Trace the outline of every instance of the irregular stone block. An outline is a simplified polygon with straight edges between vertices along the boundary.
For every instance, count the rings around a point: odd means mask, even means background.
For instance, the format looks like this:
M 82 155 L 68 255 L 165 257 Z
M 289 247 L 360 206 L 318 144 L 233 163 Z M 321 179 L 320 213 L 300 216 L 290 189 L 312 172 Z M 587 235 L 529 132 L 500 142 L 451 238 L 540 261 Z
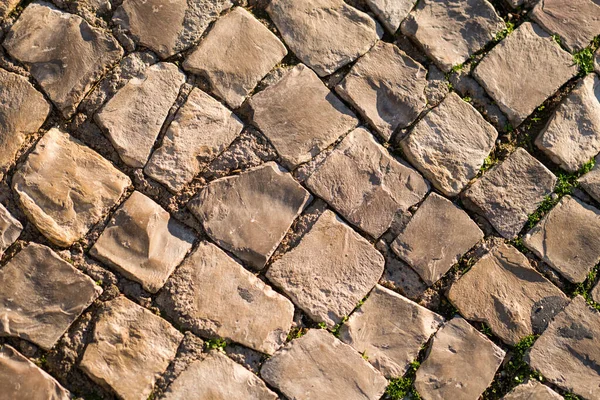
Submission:
M 115 168 L 104 158 L 69 135 L 54 128 L 45 134 L 14 175 L 12 183 L 21 207 L 27 216 L 40 232 L 56 245 L 66 247 L 83 237 L 93 225 L 97 223 L 119 200 L 131 182 L 127 176 Z
M 520 385 L 516 387 L 501 399 L 503 400 L 563 400 L 563 397 L 551 389 L 536 380 L 530 380 L 529 382 Z
M 0 203 L 0 259 L 3 255 L 5 250 L 9 248 L 18 238 L 22 232 L 23 228 L 22 224 L 10 214 L 8 210 Z
M 600 202 L 600 160 L 597 156 L 596 160 L 596 164 L 592 170 L 586 174 L 583 175 L 578 181 L 581 187 L 597 201 Z
M 416 2 L 415 0 L 366 0 L 366 2 L 369 7 L 389 33 L 394 34 L 399 28 L 402 21 L 406 18 Z

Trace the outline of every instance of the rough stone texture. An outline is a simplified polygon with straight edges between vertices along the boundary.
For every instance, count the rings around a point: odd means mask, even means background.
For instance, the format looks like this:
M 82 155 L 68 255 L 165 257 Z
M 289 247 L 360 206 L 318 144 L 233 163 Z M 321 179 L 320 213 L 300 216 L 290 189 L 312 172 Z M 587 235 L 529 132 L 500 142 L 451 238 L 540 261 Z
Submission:
M 97 223 L 108 210 L 115 205 L 131 182 L 129 178 L 115 168 L 105 159 L 67 134 L 56 129 L 52 129 L 46 133 L 14 175 L 12 180 L 13 188 L 17 195 L 19 203 L 28 218 L 44 236 L 57 245 L 66 247 L 83 237 L 92 226 Z
M 93 84 L 102 76 L 106 69 L 119 60 L 123 54 L 123 50 L 112 36 L 91 26 L 81 17 L 63 12 L 43 3 L 34 3 L 28 5 L 8 34 L 3 44 L 10 55 L 26 65 L 34 78 L 65 117 L 70 117 Z
M 256 125 L 265 135 L 273 145 L 281 157 L 285 166 L 292 169 L 302 163 L 306 162 L 333 143 L 342 135 L 357 126 L 358 121 L 353 113 L 334 95 L 327 88 L 311 70 L 304 65 L 300 64 L 288 72 L 280 81 L 261 92 L 253 96 L 249 103 L 253 113 L 253 120 Z
M 467 320 L 484 322 L 490 327 L 494 334 L 510 345 L 514 345 L 526 336 L 541 333 L 550 321 L 570 301 L 561 291 L 530 266 L 526 257 L 513 247 L 505 244 L 500 244 L 482 258 L 464 275 L 452 285 L 448 297 Z
M 265 75 L 287 55 L 287 49 L 272 32 L 243 8 L 237 7 L 230 13 L 217 21 L 206 38 L 202 40 L 200 44 L 186 59 L 183 65 L 185 70 L 204 76 L 210 83 L 213 92 L 221 98 L 232 108 L 238 108 Z
M 597 367 L 600 356 L 600 314 L 588 306 L 582 297 L 577 296 L 563 312 L 557 315 L 548 328 L 536 342 L 529 353 L 529 363 L 533 369 L 540 371 L 546 380 L 568 391 L 590 400 L 600 397 L 600 378 Z
M 8 210 L 0 203 L 0 259 L 4 253 L 18 238 L 22 232 L 23 228 L 22 224 L 10 214 Z
M 600 152 L 600 80 L 595 73 L 591 73 L 581 80 L 577 86 L 555 111 L 545 128 L 536 139 L 535 144 L 554 162 L 569 172 L 575 172 Z
M 415 126 L 410 133 L 401 143 L 404 156 L 414 166 L 444 194 L 448 196 L 457 196 L 464 188 L 479 172 L 482 165 L 494 146 L 498 134 L 494 127 L 485 120 L 478 111 L 454 93 L 450 93 L 442 103 L 427 114 Z
M 484 216 L 499 233 L 507 239 L 511 239 L 519 233 L 526 223 L 530 214 L 534 212 L 543 201 L 553 190 L 557 179 L 546 167 L 530 155 L 523 148 L 519 148 L 501 163 L 488 171 L 468 189 L 464 193 L 462 199 L 466 207 L 470 208 Z
M 600 202 L 600 158 L 596 157 L 596 164 L 592 170 L 586 174 L 581 177 L 578 181 L 581 187 L 588 193 L 597 201 Z
M 351 315 L 340 331 L 340 339 L 366 356 L 368 361 L 388 378 L 395 378 L 402 377 L 406 372 L 411 362 L 416 359 L 421 348 L 437 330 L 444 321 L 443 317 L 383 287 L 376 285 L 363 305 Z
M 600 210 L 582 202 L 576 198 L 569 196 L 565 196 L 536 226 L 524 236 L 524 244 L 545 262 L 570 281 L 576 283 L 582 282 L 586 279 L 589 272 L 600 260 Z
M 453 66 L 464 63 L 470 56 L 484 47 L 488 43 L 493 40 L 496 34 L 504 29 L 506 25 L 489 2 L 485 0 L 421 0 L 402 24 L 402 32 L 420 45 L 426 54 L 431 57 L 444 72 L 449 72 Z
M 410 125 L 427 105 L 427 100 L 425 94 L 427 69 L 407 55 L 395 45 L 379 41 L 367 54 L 360 58 L 343 80 L 335 89 L 340 96 L 354 106 L 363 117 L 367 119 L 382 137 L 389 140 L 396 128 L 404 128 Z
M 248 170 L 238 175 L 215 180 L 202 190 L 188 206 L 202 223 L 207 234 L 222 247 L 248 263 L 254 268 L 262 269 L 290 227 L 296 217 L 300 214 L 311 198 L 310 194 L 293 179 L 291 175 L 283 170 L 276 163 L 270 162 Z
M 183 335 L 164 320 L 124 297 L 120 296 L 105 305 L 104 309 L 95 325 L 92 341 L 87 345 L 80 367 L 90 378 L 99 384 L 112 389 L 122 400 L 146 400 L 150 394 L 156 380 L 167 368 L 170 362 L 175 356 Z
M 3 19 L 7 17 L 15 8 L 18 4 L 19 4 L 20 0 L 4 0 L 0 5 L 0 19 Z
M 10 260 L 8 264 L 0 270 L 0 336 L 21 337 L 47 350 L 51 349 L 74 321 L 103 291 L 87 276 L 77 270 L 46 246 L 31 243 Z
M 300 241 L 298 245 L 273 263 L 266 273 L 267 278 L 286 293 L 296 305 L 306 312 L 310 317 L 331 327 L 338 323 L 355 308 L 359 301 L 366 296 L 382 275 L 385 261 L 383 257 L 373 246 L 344 223 L 332 212 L 327 210 L 318 219 L 311 229 Z
M 381 398 L 387 385 L 386 379 L 361 357 L 354 349 L 338 340 L 331 334 L 325 330 L 318 330 L 312 329 L 304 336 L 295 340 L 264 363 L 260 372 L 262 377 L 270 384 L 279 390 L 288 398 L 300 400 L 324 400 L 329 399 L 362 400 L 377 400 Z
M 516 387 L 501 399 L 503 400 L 563 400 L 563 397 L 551 389 L 536 380 L 530 380 L 529 382 L 520 385 Z
M 594 302 L 599 303 L 600 303 L 600 282 L 598 283 L 597 283 L 591 292 L 591 296 Z
M 473 71 L 473 75 L 480 83 L 508 117 L 514 127 L 519 125 L 542 103 L 578 72 L 578 68 L 573 61 L 572 55 L 561 49 L 551 36 L 534 23 L 525 22 L 503 40 L 489 52 Z
M 417 371 L 414 386 L 423 398 L 435 400 L 453 399 L 470 400 L 477 400 L 492 381 L 496 371 L 501 364 L 505 355 L 504 351 L 476 330 L 462 318 L 456 317 L 439 330 L 434 337 L 428 355 Z
M 359 127 L 345 138 L 306 181 L 307 187 L 314 193 L 328 202 L 346 219 L 373 237 L 378 238 L 389 228 L 397 212 L 406 210 L 421 200 L 429 190 L 427 182 L 415 171 L 392 158 L 384 147 L 380 146 L 369 132 Z
M 185 76 L 176 65 L 169 63 L 158 63 L 148 68 L 140 78 L 133 78 L 109 100 L 95 118 L 96 122 L 107 132 L 108 137 L 125 164 L 137 168 L 142 168 L 146 163 L 170 109 L 176 100 L 181 86 L 185 81 Z
M 193 180 L 196 175 L 228 147 L 240 133 L 243 127 L 242 122 L 229 110 L 216 100 L 199 89 L 195 88 L 190 94 L 186 102 L 178 111 L 165 134 L 161 147 L 154 152 L 145 168 L 144 172 L 158 181 L 174 192 L 180 191 Z
M 392 245 L 392 249 L 401 259 L 409 264 L 430 287 L 439 279 L 459 260 L 461 256 L 474 246 L 484 235 L 475 222 L 466 213 L 444 197 L 432 192 L 421 205 L 408 224 L 395 240 Z
M 366 0 L 366 2 L 369 7 L 389 33 L 394 34 L 399 28 L 402 21 L 406 18 L 416 2 L 416 0 Z
M 325 76 L 330 74 L 364 54 L 376 43 L 383 33 L 376 22 L 367 14 L 348 5 L 342 0 L 272 0 L 268 7 L 267 11 L 281 34 L 285 42 L 296 56 L 305 64 L 312 68 L 318 75 Z

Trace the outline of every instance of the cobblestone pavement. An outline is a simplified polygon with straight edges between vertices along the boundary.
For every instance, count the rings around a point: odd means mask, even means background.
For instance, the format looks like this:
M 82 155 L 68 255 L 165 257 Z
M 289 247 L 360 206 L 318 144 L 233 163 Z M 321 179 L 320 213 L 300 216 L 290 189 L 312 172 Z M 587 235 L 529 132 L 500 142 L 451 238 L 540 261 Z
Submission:
M 90 399 L 241 400 L 397 400 L 401 399 L 492 400 L 600 399 L 600 161 L 600 46 L 600 2 L 594 0 L 53 0 L 0 0 L 0 400 Z

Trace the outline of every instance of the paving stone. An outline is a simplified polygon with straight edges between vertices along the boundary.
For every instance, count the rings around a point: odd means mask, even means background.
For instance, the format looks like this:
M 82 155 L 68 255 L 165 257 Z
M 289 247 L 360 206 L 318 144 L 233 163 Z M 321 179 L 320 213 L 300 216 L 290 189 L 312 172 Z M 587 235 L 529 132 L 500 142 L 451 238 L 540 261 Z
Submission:
M 512 246 L 502 243 L 479 260 L 469 271 L 453 284 L 447 297 L 467 320 L 485 322 L 491 329 L 494 334 L 510 345 L 515 345 L 526 336 L 541 333 L 553 317 L 567 305 L 569 300 L 562 292 L 533 268 L 525 256 Z
M 19 337 L 27 340 L 46 350 L 51 349 L 74 321 L 100 294 L 103 290 L 88 277 L 74 268 L 46 246 L 31 243 L 11 259 L 7 265 L 0 270 L 0 336 Z
M 161 147 L 154 152 L 144 170 L 145 173 L 163 184 L 174 192 L 179 192 L 188 184 L 193 181 L 194 177 L 213 160 L 227 148 L 240 133 L 244 124 L 229 110 L 219 102 L 196 87 L 189 95 L 185 103 L 178 111 L 165 134 Z
M 600 282 L 598 283 L 597 283 L 591 292 L 591 296 L 594 302 L 599 303 L 600 303 Z
M 107 133 L 108 137 L 125 164 L 135 168 L 142 168 L 146 163 L 165 120 L 178 95 L 180 87 L 185 81 L 185 76 L 176 65 L 169 63 L 159 63 L 149 67 L 142 76 L 133 78 L 110 99 L 96 116 L 95 120 Z
M 0 5 L 0 19 L 3 19 L 7 17 L 16 7 L 19 4 L 20 0 L 4 0 Z
M 116 169 L 105 159 L 67 134 L 54 128 L 46 133 L 13 176 L 12 183 L 21 207 L 29 219 L 41 233 L 56 245 L 67 247 L 84 236 L 93 225 L 97 223 L 108 210 L 115 205 L 131 182 L 127 176 Z
M 424 399 L 448 399 L 477 400 L 492 381 L 496 371 L 501 364 L 505 355 L 504 351 L 476 330 L 463 319 L 459 317 L 455 317 L 440 329 L 433 338 L 431 346 L 425 360 L 417 371 L 414 384 L 417 391 Z
M 469 250 L 480 240 L 485 236 L 476 224 L 466 213 L 444 197 L 432 192 L 421 205 L 405 228 L 398 236 L 392 244 L 392 249 L 401 259 L 409 264 L 419 275 L 427 285 L 431 286 L 438 280 Z
M 349 314 L 377 283 L 383 272 L 385 262 L 383 257 L 373 246 L 344 223 L 332 212 L 327 210 L 318 219 L 309 232 L 304 235 L 297 246 L 275 261 L 268 270 L 266 275 L 269 280 L 284 291 L 293 302 L 316 321 L 325 323 L 330 328 L 341 321 L 343 317 Z
M 366 0 L 366 2 L 369 7 L 389 33 L 394 34 L 399 28 L 402 21 L 406 18 L 416 2 L 416 0 Z
M 95 325 L 92 341 L 86 347 L 80 367 L 91 379 L 100 385 L 112 389 L 122 400 L 146 400 L 151 393 L 155 382 L 164 371 L 175 356 L 183 335 L 164 320 L 124 297 L 120 296 L 106 304 Z
M 589 272 L 600 260 L 600 210 L 582 202 L 578 199 L 570 196 L 565 196 L 538 224 L 525 235 L 523 241 L 526 246 L 545 262 L 570 281 L 574 283 L 584 282 Z
M 393 159 L 384 147 L 379 145 L 368 131 L 363 128 L 358 128 L 349 134 L 335 149 L 306 181 L 307 187 L 314 193 L 325 200 L 350 222 L 376 239 L 387 231 L 398 211 L 405 211 L 423 198 L 429 190 L 429 185 L 417 172 Z
M 416 359 L 421 348 L 443 323 L 444 319 L 439 315 L 382 286 L 376 285 L 363 305 L 351 315 L 349 319 L 342 327 L 340 333 L 340 339 L 353 347 L 359 352 L 366 355 L 368 361 L 388 378 L 395 378 L 402 377 L 406 372 L 411 362 Z
M 592 170 L 586 174 L 583 175 L 578 181 L 581 187 L 590 195 L 597 201 L 600 202 L 600 160 L 597 156 L 596 160 L 596 164 Z
M 4 345 L 0 347 L 0 388 L 4 400 L 19 400 L 23 399 L 32 400 L 67 400 L 71 399 L 70 393 L 59 384 L 56 380 L 8 345 Z
M 520 385 L 516 387 L 501 399 L 503 400 L 563 400 L 563 397 L 551 389 L 536 380 L 530 380 L 529 382 Z
M 257 269 L 262 269 L 294 221 L 311 199 L 310 194 L 285 171 L 272 161 L 263 165 L 247 170 L 239 175 L 231 176 L 213 181 L 199 193 L 188 206 L 201 222 L 207 234 L 222 247 Z
M 490 3 L 485 0 L 421 0 L 402 24 L 402 32 L 420 45 L 424 52 L 445 72 L 449 72 L 453 66 L 461 64 L 495 38 L 496 34 L 505 29 L 505 24 Z
M 43 3 L 34 3 L 28 5 L 8 34 L 3 44 L 10 55 L 26 65 L 34 78 L 65 117 L 70 117 L 75 111 L 79 103 L 97 80 L 99 80 L 106 70 L 119 60 L 123 54 L 123 50 L 112 36 L 91 26 L 81 17 L 63 12 Z
M 209 82 L 214 93 L 224 100 L 230 107 L 237 108 L 241 106 L 246 97 L 275 65 L 281 61 L 287 54 L 287 49 L 271 31 L 243 8 L 239 7 L 217 21 L 206 38 L 202 40 L 200 44 L 186 59 L 183 65 L 185 70 L 204 76 Z
M 501 163 L 488 171 L 469 188 L 464 192 L 462 199 L 465 206 L 483 215 L 501 235 L 508 239 L 514 238 L 521 230 L 528 220 L 528 216 L 535 211 L 543 201 L 553 190 L 557 179 L 546 167 L 530 155 L 523 148 L 518 148 Z
M 280 81 L 261 92 L 253 96 L 249 103 L 253 113 L 253 120 L 256 125 L 265 135 L 273 145 L 281 157 L 285 166 L 291 170 L 300 164 L 308 161 L 337 140 L 340 136 L 356 127 L 359 123 L 355 115 L 334 95 L 327 88 L 311 70 L 304 65 L 300 64 L 288 72 Z
M 427 69 L 407 55 L 395 45 L 379 41 L 367 54 L 360 58 L 343 80 L 335 89 L 340 96 L 354 106 L 364 118 L 366 118 L 382 137 L 389 140 L 396 128 L 404 128 L 410 125 L 427 105 L 427 99 L 425 95 Z
M 488 53 L 473 71 L 473 75 L 507 115 L 511 123 L 515 128 L 519 125 L 540 105 L 578 72 L 578 68 L 573 61 L 572 55 L 565 51 L 540 27 L 533 23 L 525 22 L 503 40 Z
M 465 187 L 479 172 L 482 165 L 494 146 L 498 134 L 494 127 L 485 120 L 477 110 L 454 93 L 450 93 L 441 104 L 428 113 L 415 126 L 410 133 L 401 143 L 404 156 L 414 166 L 444 194 L 448 196 L 457 196 Z
M 4 253 L 18 238 L 22 232 L 23 228 L 22 224 L 10 214 L 8 210 L 0 203 L 0 259 Z
M 532 368 L 540 372 L 547 381 L 560 387 L 569 392 L 575 393 L 585 399 L 597 399 L 600 395 L 600 377 L 597 366 L 600 359 L 600 314 L 589 307 L 581 296 L 577 296 L 551 323 L 548 328 L 536 342 L 529 353 L 529 363 Z
M 321 76 L 329 75 L 345 65 L 352 62 L 365 53 L 381 38 L 383 32 L 374 19 L 367 14 L 346 4 L 343 0 L 272 0 L 266 10 L 277 27 L 285 42 L 297 57 Z
M 318 329 L 312 329 L 306 335 L 293 341 L 265 362 L 262 367 L 260 373 L 265 381 L 282 392 L 287 398 L 299 400 L 323 400 L 336 398 L 350 400 L 377 400 L 381 398 L 387 385 L 386 379 L 367 362 L 351 347 L 341 342 L 326 330 Z

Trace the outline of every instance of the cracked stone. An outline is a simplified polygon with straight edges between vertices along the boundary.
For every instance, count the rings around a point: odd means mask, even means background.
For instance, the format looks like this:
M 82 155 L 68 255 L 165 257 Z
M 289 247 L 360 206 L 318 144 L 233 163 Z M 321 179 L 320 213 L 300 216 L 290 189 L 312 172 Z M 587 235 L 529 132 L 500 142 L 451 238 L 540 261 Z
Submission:
M 22 224 L 10 214 L 8 210 L 0 203 L 0 259 L 6 250 L 17 240 L 21 233 L 23 228 Z
M 563 397 L 551 389 L 536 380 L 533 379 L 528 382 L 520 385 L 516 387 L 501 399 L 503 400 L 563 400 Z
M 581 187 L 597 201 L 600 202 L 600 159 L 596 157 L 596 164 L 592 170 L 586 174 L 583 175 L 578 181 Z
M 366 0 L 366 2 L 369 7 L 389 33 L 394 34 L 399 28 L 402 21 L 406 18 L 416 2 L 416 0 Z

